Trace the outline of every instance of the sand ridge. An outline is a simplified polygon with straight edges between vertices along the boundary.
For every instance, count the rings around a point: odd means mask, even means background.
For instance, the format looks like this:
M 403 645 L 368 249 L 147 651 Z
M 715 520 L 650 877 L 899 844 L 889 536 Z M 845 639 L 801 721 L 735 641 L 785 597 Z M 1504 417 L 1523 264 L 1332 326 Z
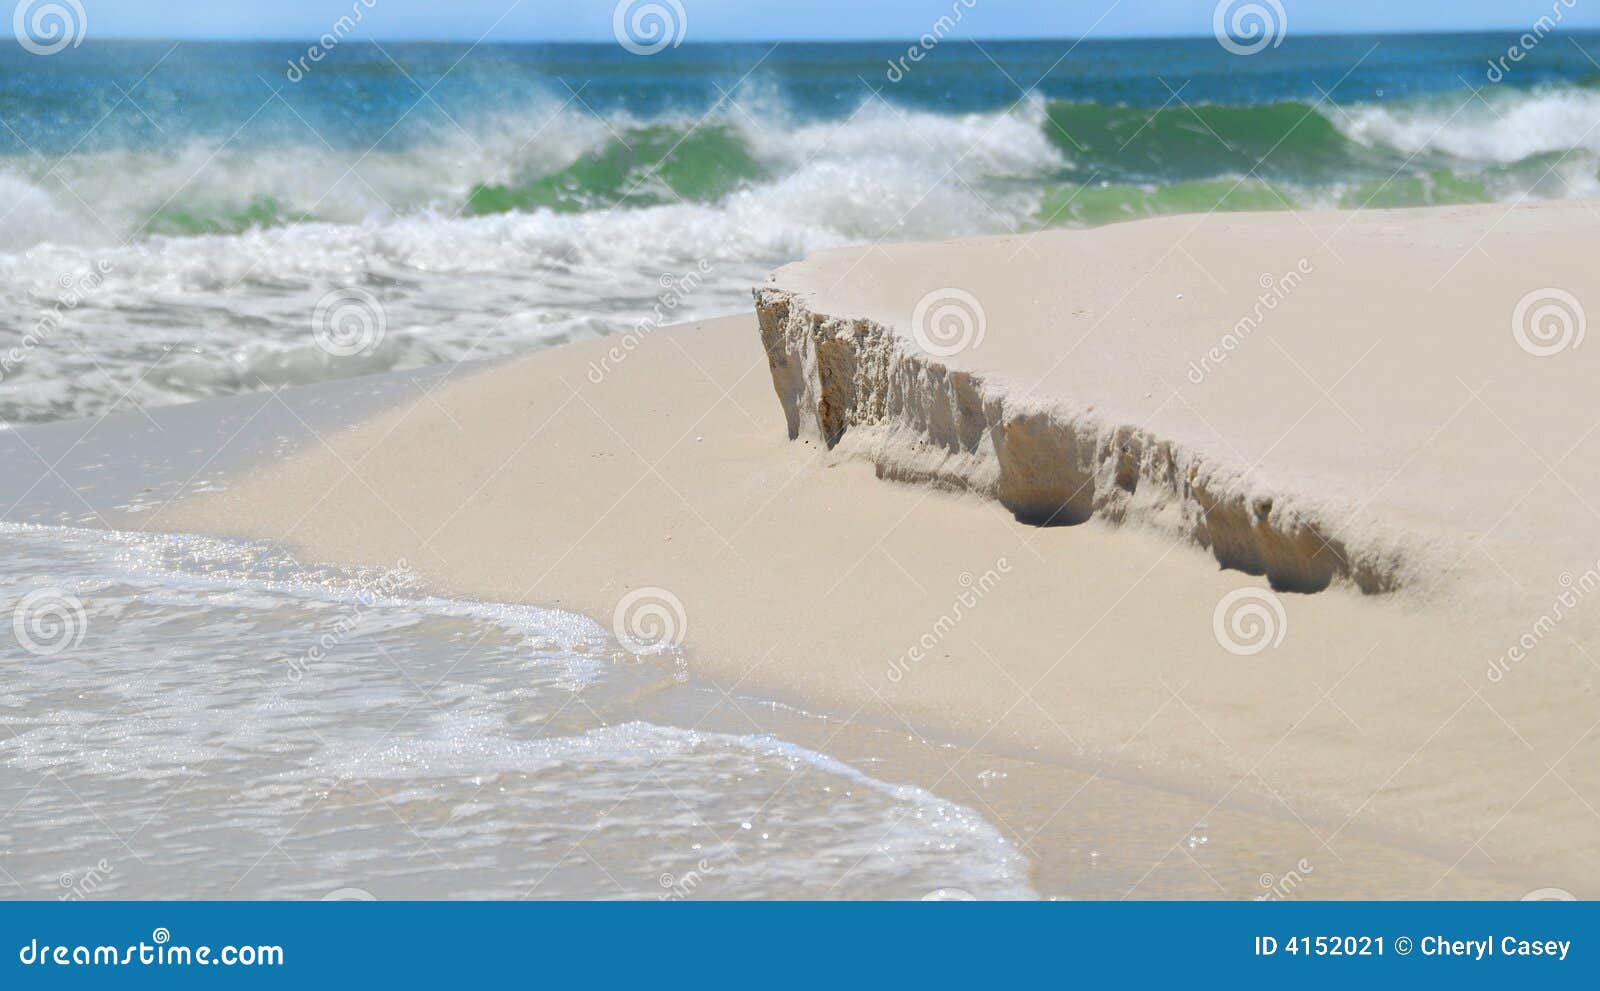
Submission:
M 615 342 L 565 346 L 448 386 L 141 523 L 146 526 L 280 538 L 309 556 L 379 565 L 403 556 L 444 590 L 577 609 L 610 625 L 624 602 L 641 593 L 673 606 L 691 668 L 723 686 L 953 742 L 1149 776 L 1217 804 L 1252 806 L 1303 824 L 1308 856 L 1330 865 L 1364 829 L 1400 836 L 1452 864 L 1582 893 L 1600 880 L 1600 708 L 1596 708 L 1595 621 L 1578 601 L 1553 629 L 1541 623 L 1566 568 L 1578 589 L 1595 562 L 1590 516 L 1569 513 L 1597 460 L 1581 456 L 1590 418 L 1571 417 L 1588 389 L 1583 366 L 1506 350 L 1513 289 L 1535 273 L 1584 291 L 1583 274 L 1567 256 L 1593 221 L 1570 206 L 1516 211 L 1492 229 L 1492 215 L 1458 210 L 1377 215 L 1348 229 L 1412 248 L 1362 266 L 1363 250 L 1339 240 L 1343 217 L 1211 217 L 1175 252 L 1182 218 L 1081 233 L 1035 244 L 1052 272 L 1098 271 L 1103 293 L 1043 353 L 1072 355 L 1039 386 L 1197 450 L 1224 450 L 1207 423 L 1247 455 L 1296 430 L 1262 462 L 1288 491 L 1364 501 L 1383 525 L 1467 551 L 1455 564 L 1423 558 L 1429 583 L 1369 596 L 1338 580 L 1314 595 L 1274 590 L 1168 526 L 1128 525 L 1093 505 L 1080 526 L 1031 526 L 977 485 L 914 485 L 916 471 L 887 472 L 859 395 L 841 434 L 794 429 L 755 320 L 748 316 L 652 332 L 594 382 L 587 374 Z M 1192 305 L 1209 315 L 1183 332 L 1224 334 L 1260 291 L 1257 256 L 1230 262 L 1220 245 L 1299 245 L 1304 223 L 1328 234 L 1355 274 L 1341 275 L 1331 254 L 1291 296 L 1306 312 L 1261 330 L 1216 368 L 1218 390 L 1173 397 L 1195 348 L 1137 350 L 1137 336 L 1168 306 Z M 1007 257 L 988 242 L 893 248 L 856 266 L 861 282 L 807 290 L 812 313 L 898 327 L 917 300 L 894 282 L 905 265 L 940 287 Z M 1047 367 L 1026 343 L 1002 346 L 1011 316 L 1044 304 L 1044 286 L 1019 274 L 1020 283 L 984 300 L 990 337 L 944 366 L 993 380 Z M 1393 278 L 1398 257 L 1441 283 L 1434 320 L 1418 320 L 1417 285 Z M 1559 428 L 1563 414 L 1577 426 L 1536 437 L 1553 476 L 1498 426 Z M 1140 292 L 1116 301 L 1113 259 L 1137 259 Z M 1550 370 L 1533 402 L 1493 382 L 1527 388 L 1518 357 Z M 1526 635 L 1538 642 L 1499 680 L 1485 673 Z M 1440 343 L 1481 329 L 1495 343 L 1445 354 Z M 1501 260 L 1450 262 L 1488 228 L 1483 245 Z M 1328 391 L 1318 398 L 1267 334 Z M 1498 364 L 1490 384 L 1469 376 L 1486 353 Z M 945 478 L 950 459 L 984 454 L 933 447 Z M 1291 393 L 1301 400 L 1291 416 L 1271 404 Z M 1553 270 L 1539 269 L 1536 246 L 1549 245 Z M 1203 259 L 1215 286 L 1185 254 Z
M 1595 533 L 1593 507 L 1578 493 L 1600 482 L 1600 459 L 1579 457 L 1592 419 L 1574 412 L 1600 368 L 1600 352 L 1582 348 L 1582 291 L 1596 284 L 1583 259 L 1600 221 L 1579 205 L 1178 217 L 1092 230 L 966 240 L 957 246 L 913 244 L 834 249 L 782 268 L 756 294 L 764 341 L 790 430 L 868 458 L 885 477 L 933 482 L 985 494 L 1030 522 L 1127 521 L 1188 538 L 1231 567 L 1269 576 L 1281 588 L 1311 592 L 1341 581 L 1371 593 L 1452 581 L 1478 534 L 1487 534 L 1522 581 L 1560 574 L 1573 533 Z M 1552 492 L 1564 520 L 1525 504 L 1534 482 L 1559 455 L 1567 491 Z M 1469 444 L 1448 429 L 1464 416 L 1473 428 Z

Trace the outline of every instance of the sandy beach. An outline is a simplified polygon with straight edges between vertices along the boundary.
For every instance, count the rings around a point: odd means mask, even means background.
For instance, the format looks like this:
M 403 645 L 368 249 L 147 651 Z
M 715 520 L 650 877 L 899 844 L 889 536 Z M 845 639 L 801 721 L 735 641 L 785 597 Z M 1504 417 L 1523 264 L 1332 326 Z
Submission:
M 1198 822 L 1236 814 L 1285 827 L 1277 842 L 1331 877 L 1353 877 L 1374 843 L 1409 865 L 1360 891 L 1385 897 L 1514 896 L 1539 888 L 1591 891 L 1599 876 L 1595 618 L 1586 610 L 1600 545 L 1587 395 L 1596 353 L 1547 309 L 1594 292 L 1583 249 L 1598 225 L 1589 203 L 1395 211 L 1206 215 L 1016 237 L 833 250 L 784 268 L 758 290 L 756 313 L 570 345 L 449 382 L 205 493 L 130 517 L 126 527 L 280 540 L 302 557 L 386 568 L 402 557 L 438 592 L 568 609 L 681 649 L 689 671 L 722 687 L 947 745 L 946 771 L 977 751 L 1181 794 Z M 1081 854 L 1061 832 L 1078 792 L 1031 796 L 1030 830 L 1056 864 Z M 1180 862 L 1191 828 L 1176 831 L 1166 855 Z M 960 772 L 940 786 L 976 792 Z
M 699 974 L 747 974 L 802 951 L 765 982 L 1023 983 L 1045 966 L 1116 986 L 1281 977 L 1345 988 L 1444 968 L 1495 984 L 1564 982 L 1600 968 L 1588 940 L 1600 874 L 1600 353 L 1587 331 L 1600 306 L 1600 8 L 1563 0 L 1418 5 L 1292 0 L 1028 5 L 958 0 L 808 1 L 771 7 L 689 0 L 244 3 L 19 0 L 0 50 L 0 929 L 21 981 L 64 970 L 288 969 L 388 983 L 499 977 L 530 931 L 554 937 L 562 965 L 638 984 L 697 946 Z

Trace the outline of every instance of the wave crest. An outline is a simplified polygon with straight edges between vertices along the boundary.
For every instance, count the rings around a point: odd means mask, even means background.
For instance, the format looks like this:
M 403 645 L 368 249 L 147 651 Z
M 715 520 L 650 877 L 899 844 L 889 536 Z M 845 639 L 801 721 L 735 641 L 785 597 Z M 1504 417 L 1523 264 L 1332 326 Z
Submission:
M 751 90 L 703 117 L 596 117 L 580 107 L 539 103 L 454 125 L 424 141 L 357 154 L 316 142 L 246 149 L 196 138 L 173 148 L 90 152 L 67 156 L 46 176 L 32 160 L 0 159 L 0 245 L 0 345 L 9 346 L 47 319 L 55 342 L 5 371 L 0 420 L 30 421 L 105 412 L 123 401 L 159 404 L 368 372 L 501 354 L 630 329 L 656 308 L 662 277 L 704 268 L 707 276 L 674 315 L 685 320 L 748 309 L 748 291 L 771 267 L 828 246 L 881 239 L 926 240 L 1063 225 L 1089 225 L 1169 213 L 1337 206 L 1400 206 L 1598 193 L 1600 92 L 1571 86 L 1445 99 L 1339 107 L 1290 101 L 1249 107 L 1174 103 L 1160 110 L 1029 99 L 1004 112 L 948 114 L 911 110 L 872 97 L 841 120 L 801 119 L 770 94 Z M 388 318 L 382 347 L 336 360 L 315 346 L 310 318 L 318 298 L 351 287 L 373 294 Z M 93 294 L 66 310 L 59 306 L 61 276 L 103 263 L 110 269 Z

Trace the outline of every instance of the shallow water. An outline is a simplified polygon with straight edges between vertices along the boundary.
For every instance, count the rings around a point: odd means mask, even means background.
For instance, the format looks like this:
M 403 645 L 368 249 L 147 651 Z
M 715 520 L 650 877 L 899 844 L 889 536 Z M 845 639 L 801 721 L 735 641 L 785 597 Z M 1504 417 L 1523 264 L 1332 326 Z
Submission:
M 772 737 L 653 723 L 639 717 L 653 695 L 692 690 L 674 656 L 631 656 L 606 631 L 580 617 L 542 609 L 455 602 L 424 596 L 399 562 L 390 573 L 308 568 L 262 545 L 26 526 L 0 528 L 0 601 L 11 605 L 12 634 L 0 649 L 0 808 L 0 884 L 7 897 L 448 898 L 918 898 L 942 888 L 982 897 L 1031 897 L 1025 858 L 980 815 L 915 787 L 885 783 L 841 762 Z

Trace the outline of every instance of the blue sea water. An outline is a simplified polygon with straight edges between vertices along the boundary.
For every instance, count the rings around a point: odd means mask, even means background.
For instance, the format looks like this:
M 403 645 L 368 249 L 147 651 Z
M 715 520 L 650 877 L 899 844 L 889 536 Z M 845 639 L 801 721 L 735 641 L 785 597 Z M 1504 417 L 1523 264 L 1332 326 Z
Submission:
M 1402 206 L 1576 196 L 1600 193 L 1600 34 L 1549 34 L 1513 63 L 1510 34 L 1298 37 L 1248 56 L 1233 55 L 1214 40 L 942 42 L 913 63 L 900 43 L 683 45 L 646 58 L 613 45 L 385 44 L 345 41 L 309 57 L 307 43 L 87 42 L 47 57 L 0 45 L 0 345 L 22 351 L 0 377 L 0 422 L 35 422 L 391 369 L 513 353 L 632 328 L 672 293 L 674 319 L 747 310 L 749 288 L 775 266 L 829 245 L 1096 225 L 1164 213 L 1216 210 Z

